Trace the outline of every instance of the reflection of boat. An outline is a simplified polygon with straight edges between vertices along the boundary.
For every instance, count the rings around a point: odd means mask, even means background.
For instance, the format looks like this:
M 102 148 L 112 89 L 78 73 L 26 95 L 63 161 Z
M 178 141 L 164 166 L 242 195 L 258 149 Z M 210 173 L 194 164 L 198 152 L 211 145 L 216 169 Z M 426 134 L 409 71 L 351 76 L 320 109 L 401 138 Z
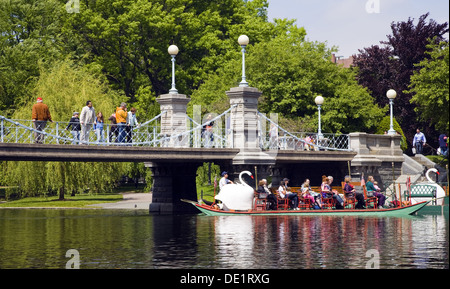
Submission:
M 247 215 L 264 216 L 284 216 L 288 215 L 301 216 L 301 215 L 308 216 L 328 215 L 345 216 L 352 216 L 356 215 L 361 216 L 405 216 L 413 214 L 421 209 L 431 201 L 426 201 L 411 205 L 401 207 L 382 209 L 351 209 L 335 210 L 331 209 L 315 210 L 267 210 L 259 211 L 253 210 L 239 211 L 233 210 L 227 211 L 216 209 L 209 205 L 204 205 L 197 202 L 182 199 L 182 201 L 193 205 L 204 214 L 211 216 Z

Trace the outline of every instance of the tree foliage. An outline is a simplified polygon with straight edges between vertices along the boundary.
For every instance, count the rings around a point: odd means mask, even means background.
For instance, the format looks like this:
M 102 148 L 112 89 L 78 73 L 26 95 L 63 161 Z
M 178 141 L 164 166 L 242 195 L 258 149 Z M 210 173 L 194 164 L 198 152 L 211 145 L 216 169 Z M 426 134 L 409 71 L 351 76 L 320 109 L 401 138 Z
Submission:
M 10 116 L 14 110 L 22 105 L 25 97 L 30 96 L 31 92 L 35 83 L 39 76 L 39 66 L 38 64 L 41 60 L 41 64 L 50 67 L 53 59 L 59 59 L 62 57 L 60 37 L 61 17 L 62 13 L 59 5 L 60 1 L 52 0 L 0 0 L 0 109 L 3 115 Z
M 324 96 L 325 100 L 322 117 L 324 132 L 346 133 L 354 131 L 374 131 L 385 111 L 374 105 L 373 100 L 368 91 L 357 83 L 353 71 L 337 66 L 330 61 L 332 50 L 326 47 L 326 43 L 311 42 L 304 39 L 306 34 L 303 28 L 297 28 L 294 22 L 276 21 L 273 30 L 279 32 L 273 38 L 267 41 L 256 43 L 248 46 L 246 60 L 246 77 L 252 87 L 256 87 L 264 93 L 259 104 L 259 110 L 264 113 L 275 112 L 286 118 L 295 119 L 299 125 L 295 128 L 303 131 L 308 129 L 317 130 L 317 107 L 313 99 L 318 95 Z M 225 93 L 231 86 L 237 86 L 241 72 L 241 66 L 239 60 L 231 60 L 215 74 L 211 74 L 202 86 L 192 94 L 191 105 L 199 105 L 211 112 L 217 112 L 224 111 L 229 105 L 229 101 Z
M 144 87 L 150 87 L 155 95 L 167 93 L 170 87 L 170 57 L 167 52 L 167 47 L 171 44 L 176 44 L 181 52 L 177 56 L 177 86 L 179 91 L 189 94 L 199 86 L 209 73 L 214 71 L 229 59 L 238 56 L 238 51 L 233 50 L 237 37 L 246 29 L 253 27 L 252 31 L 258 31 L 257 27 L 258 23 L 264 24 L 267 16 L 260 10 L 267 5 L 266 1 L 253 1 L 231 0 L 220 1 L 162 0 L 100 0 L 96 1 L 81 1 L 80 12 L 70 15 L 65 25 L 65 35 L 78 45 L 76 52 L 78 57 L 85 57 L 85 61 L 100 65 L 114 88 L 123 90 L 132 102 L 139 101 L 137 92 Z M 254 34 L 256 39 L 262 31 Z
M 15 187 L 14 192 L 19 196 L 31 196 L 53 194 L 58 193 L 63 200 L 65 193 L 74 193 L 88 190 L 95 193 L 110 192 L 118 179 L 127 172 L 127 166 L 121 163 L 49 162 L 7 162 L 7 185 Z M 78 67 L 69 60 L 56 62 L 52 68 L 46 69 L 41 67 L 38 80 L 32 92 L 25 105 L 14 112 L 13 117 L 19 119 L 26 119 L 30 118 L 31 109 L 36 97 L 42 97 L 50 109 L 53 119 L 58 120 L 68 121 L 74 111 L 81 111 L 87 100 L 92 100 L 97 112 L 102 111 L 106 114 L 121 101 L 121 96 L 109 88 L 104 82 L 86 69 Z
M 449 126 L 449 115 L 448 111 L 449 105 L 449 42 L 442 42 L 435 45 L 433 40 L 429 46 L 431 51 L 428 52 L 431 58 L 422 61 L 415 65 L 421 70 L 415 71 L 411 79 L 410 90 L 405 92 L 413 94 L 411 102 L 417 105 L 415 110 L 419 117 L 423 121 L 430 121 L 431 124 L 435 125 L 437 130 L 448 134 Z
M 429 12 L 419 17 L 416 25 L 413 18 L 403 21 L 391 24 L 392 34 L 387 36 L 387 41 L 380 41 L 385 47 L 373 46 L 359 50 L 359 54 L 355 56 L 354 64 L 357 68 L 358 74 L 358 82 L 362 85 L 370 90 L 376 101 L 380 106 L 384 106 L 388 104 L 386 93 L 389 89 L 393 89 L 397 91 L 397 96 L 394 107 L 394 115 L 401 125 L 404 131 L 408 141 L 412 142 L 413 137 L 415 133 L 415 128 L 422 127 L 425 134 L 430 135 L 436 135 L 436 131 L 428 125 L 428 119 L 418 123 L 419 117 L 415 109 L 417 104 L 411 101 L 413 93 L 405 93 L 410 84 L 410 79 L 414 72 L 418 70 L 417 64 L 425 59 L 429 59 L 430 55 L 425 52 L 430 50 L 427 46 L 431 38 L 435 44 L 445 40 L 444 36 L 448 31 L 448 23 L 440 24 L 431 19 L 428 21 Z
M 396 132 L 397 133 L 402 136 L 400 143 L 401 149 L 406 151 L 407 147 L 407 143 L 406 138 L 402 129 L 398 122 L 397 122 L 395 118 L 393 120 L 393 128 Z M 390 116 L 385 116 L 380 122 L 375 133 L 378 134 L 385 134 L 390 128 Z

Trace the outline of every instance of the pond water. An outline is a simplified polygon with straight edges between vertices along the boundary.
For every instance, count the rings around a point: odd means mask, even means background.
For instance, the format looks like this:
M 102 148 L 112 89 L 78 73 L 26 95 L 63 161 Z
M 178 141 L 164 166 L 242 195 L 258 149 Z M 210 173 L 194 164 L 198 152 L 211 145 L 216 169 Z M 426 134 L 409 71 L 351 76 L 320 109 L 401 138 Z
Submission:
M 172 215 L 166 216 L 150 215 L 145 211 L 30 209 L 0 209 L 0 269 L 11 268 L 55 268 L 62 269 L 73 265 L 74 257 L 82 269 L 101 268 L 105 269 L 126 268 L 215 269 L 284 269 L 349 268 L 353 269 L 376 268 L 386 269 L 401 268 L 424 268 L 449 269 L 449 216 L 437 215 L 412 216 L 405 218 L 305 216 L 270 217 L 266 216 L 236 216 L 214 217 L 199 215 Z

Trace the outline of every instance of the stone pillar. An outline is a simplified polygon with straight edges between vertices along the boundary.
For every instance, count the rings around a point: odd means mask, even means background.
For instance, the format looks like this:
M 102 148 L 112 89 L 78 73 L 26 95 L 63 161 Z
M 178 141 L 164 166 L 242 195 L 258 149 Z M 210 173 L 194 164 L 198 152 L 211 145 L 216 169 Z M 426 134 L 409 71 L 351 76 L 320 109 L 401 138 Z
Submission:
M 160 108 L 161 112 L 166 110 L 166 113 L 161 116 L 161 137 L 167 137 L 167 140 L 161 145 L 169 147 L 188 147 L 190 141 L 188 136 L 181 137 L 175 138 L 170 138 L 168 137 L 179 135 L 187 131 L 188 124 L 187 119 L 186 109 L 190 99 L 183 94 L 165 94 L 160 96 L 155 100 L 160 104 Z
M 381 189 L 384 189 L 386 183 L 390 183 L 401 175 L 401 167 L 404 160 L 403 153 L 400 146 L 401 136 L 399 135 L 379 135 L 356 132 L 357 133 L 350 133 L 350 148 L 357 153 L 351 162 L 352 179 L 359 180 L 363 172 L 365 177 L 372 174 L 379 183 Z
M 188 199 L 193 201 L 197 201 L 196 178 L 196 171 L 199 164 L 193 163 L 146 163 L 146 167 L 150 167 L 152 171 L 153 182 L 152 193 L 152 202 L 149 208 L 150 213 L 166 213 L 168 214 L 178 212 L 194 212 L 197 210 L 191 205 L 180 201 L 180 199 Z
M 233 148 L 237 148 L 241 150 L 233 160 L 233 165 L 245 165 L 249 166 L 254 165 L 271 165 L 275 163 L 275 157 L 267 153 L 262 151 L 259 145 L 258 132 L 258 115 L 257 110 L 258 100 L 262 93 L 257 88 L 247 87 L 235 87 L 226 92 L 226 93 L 230 100 L 230 105 L 238 105 L 230 112 L 230 124 L 232 131 L 230 138 Z
M 258 100 L 262 93 L 255 88 L 249 87 L 235 87 L 226 93 L 230 100 L 230 105 L 238 105 L 232 111 L 230 117 L 234 135 L 233 138 L 233 148 L 246 148 L 253 149 L 258 148 L 257 135 L 257 110 Z

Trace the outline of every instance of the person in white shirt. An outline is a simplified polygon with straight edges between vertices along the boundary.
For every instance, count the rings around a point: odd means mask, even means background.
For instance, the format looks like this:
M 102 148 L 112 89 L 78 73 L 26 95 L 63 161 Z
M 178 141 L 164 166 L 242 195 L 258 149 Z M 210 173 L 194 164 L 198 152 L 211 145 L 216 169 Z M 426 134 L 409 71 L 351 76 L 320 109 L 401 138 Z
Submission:
M 96 119 L 95 110 L 92 105 L 92 101 L 87 101 L 85 107 L 83 107 L 80 115 L 81 133 L 81 143 L 85 143 L 89 142 L 89 133 L 93 126 L 93 124 L 96 124 Z
M 299 202 L 297 194 L 291 192 L 290 188 L 288 186 L 289 179 L 285 178 L 281 181 L 279 188 L 278 189 L 279 196 L 284 199 L 284 198 L 288 198 L 289 199 L 290 207 L 294 210 L 299 210 L 298 206 L 298 202 Z
M 225 185 L 229 184 L 233 184 L 233 182 L 232 181 L 228 179 L 228 173 L 225 171 L 221 173 L 222 177 L 219 182 L 219 189 L 221 190 Z
M 416 133 L 413 139 L 413 147 L 417 148 L 416 149 L 416 154 L 422 154 L 423 148 L 423 147 L 426 143 L 426 139 L 424 134 L 419 130 L 421 129 L 417 129 L 416 132 Z
M 139 124 L 136 118 L 135 112 L 136 114 L 136 108 L 132 107 L 130 111 L 128 112 L 127 113 L 127 117 L 126 136 L 127 134 L 126 141 L 128 143 L 132 143 L 132 131 L 135 126 L 139 128 Z

